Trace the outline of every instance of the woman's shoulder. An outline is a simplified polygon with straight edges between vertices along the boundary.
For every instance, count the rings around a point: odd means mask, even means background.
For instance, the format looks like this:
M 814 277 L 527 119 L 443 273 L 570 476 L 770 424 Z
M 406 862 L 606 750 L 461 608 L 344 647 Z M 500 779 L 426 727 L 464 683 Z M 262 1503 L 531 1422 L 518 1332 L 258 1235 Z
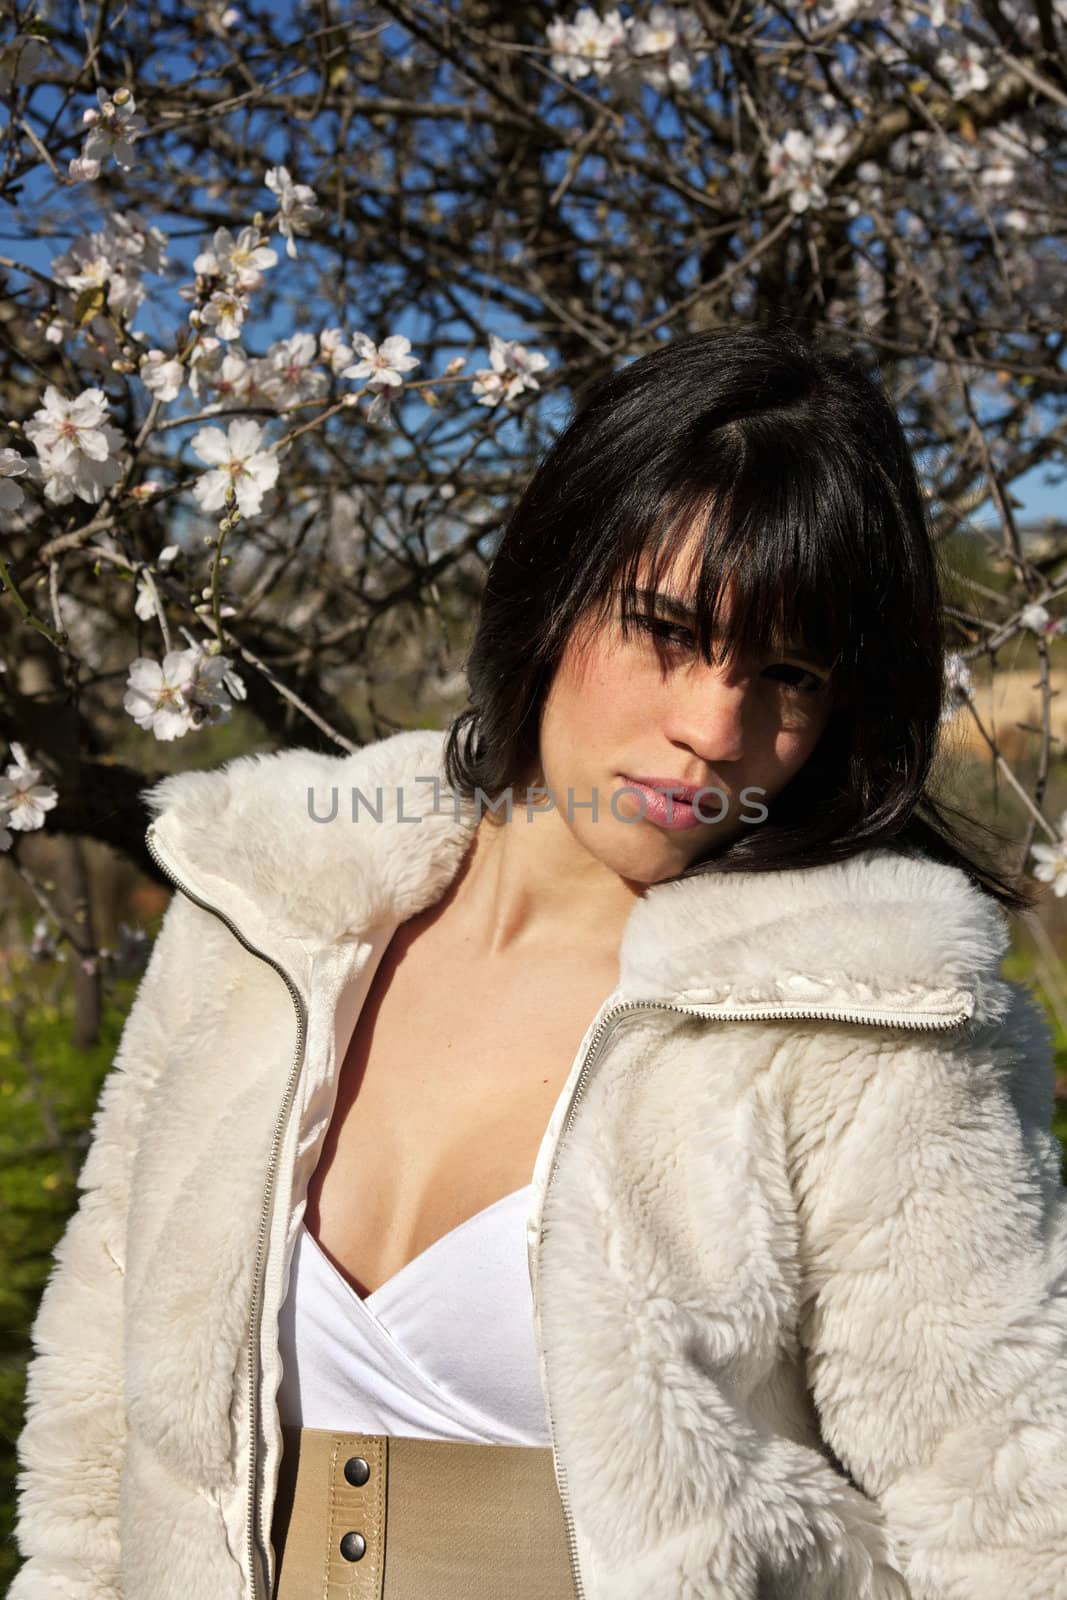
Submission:
M 961 870 L 928 857 L 873 846 L 843 860 L 804 868 L 696 874 L 653 886 L 636 908 L 624 937 L 623 961 L 634 988 L 713 995 L 728 990 L 740 999 L 820 1004 L 841 1009 L 922 1010 L 932 1015 L 988 1015 L 1007 1006 L 998 971 L 1010 937 L 1006 916 L 996 901 Z
M 238 808 L 247 813 L 261 806 L 270 810 L 273 795 L 280 789 L 285 794 L 302 794 L 310 787 L 319 791 L 350 784 L 395 781 L 408 786 L 425 771 L 439 775 L 445 734 L 433 728 L 402 730 L 346 752 L 317 751 L 309 747 L 293 747 L 241 754 L 209 767 L 168 774 L 142 790 L 142 797 L 153 818 L 166 812 L 200 822 L 210 821 Z
M 331 941 L 390 917 L 402 922 L 438 891 L 455 868 L 469 835 L 469 822 L 443 794 L 442 764 L 445 734 L 435 729 L 402 730 L 353 751 L 337 754 L 297 748 L 240 755 L 211 768 L 168 775 L 141 792 L 151 818 L 147 836 L 150 851 L 179 886 L 186 885 L 210 903 L 236 907 L 255 924 L 282 938 Z

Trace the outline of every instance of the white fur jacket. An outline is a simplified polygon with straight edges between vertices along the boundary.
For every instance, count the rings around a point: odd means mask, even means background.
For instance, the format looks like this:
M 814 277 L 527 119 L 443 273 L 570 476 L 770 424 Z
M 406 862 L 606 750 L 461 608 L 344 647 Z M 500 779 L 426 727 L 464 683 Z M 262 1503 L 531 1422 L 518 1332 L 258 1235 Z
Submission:
M 1052 1041 L 1037 1001 L 999 976 L 1008 920 L 992 900 L 951 867 L 878 848 L 840 865 L 759 875 L 688 877 L 653 886 L 634 904 L 621 946 L 619 987 L 591 1025 L 540 1146 L 528 1230 L 539 1361 L 578 1594 L 597 1600 L 1067 1600 L 1067 1206 L 1052 1132 Z M 338 757 L 295 748 L 166 778 L 147 791 L 152 850 L 177 885 L 101 1095 L 81 1188 L 35 1323 L 18 1481 L 20 1569 L 9 1600 L 268 1600 L 274 1564 L 269 1536 L 280 1452 L 277 1320 L 310 1157 L 322 1146 L 350 1021 L 344 1008 L 373 943 L 444 892 L 473 835 L 472 807 L 427 781 L 441 770 L 443 733 L 416 729 Z M 350 812 L 353 787 L 372 804 L 382 785 L 385 821 Z

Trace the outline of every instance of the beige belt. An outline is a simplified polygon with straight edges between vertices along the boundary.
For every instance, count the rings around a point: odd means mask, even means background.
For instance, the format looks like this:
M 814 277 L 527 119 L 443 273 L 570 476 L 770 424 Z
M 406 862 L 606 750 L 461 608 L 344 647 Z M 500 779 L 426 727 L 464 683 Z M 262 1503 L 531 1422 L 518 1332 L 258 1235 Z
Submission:
M 271 1600 L 517 1600 L 576 1600 L 561 1507 L 550 1449 L 283 1427 L 283 1449 L 272 1531 L 277 1576 Z

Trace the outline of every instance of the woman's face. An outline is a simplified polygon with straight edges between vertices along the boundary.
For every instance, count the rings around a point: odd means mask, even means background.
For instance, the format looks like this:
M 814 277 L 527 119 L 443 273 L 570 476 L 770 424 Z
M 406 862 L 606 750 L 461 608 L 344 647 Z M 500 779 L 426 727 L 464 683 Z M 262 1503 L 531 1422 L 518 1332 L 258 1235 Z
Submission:
M 626 879 L 649 884 L 676 875 L 700 857 L 760 823 L 764 810 L 811 756 L 830 714 L 832 693 L 827 669 L 793 650 L 730 666 L 701 659 L 693 626 L 667 604 L 656 603 L 651 631 L 635 618 L 624 641 L 617 611 L 598 633 L 581 625 L 573 632 L 546 698 L 540 727 L 541 780 L 573 835 L 588 852 Z M 690 806 L 646 788 L 628 792 L 635 779 L 662 789 L 666 781 L 710 790 Z M 686 602 L 686 588 L 668 575 L 656 593 Z

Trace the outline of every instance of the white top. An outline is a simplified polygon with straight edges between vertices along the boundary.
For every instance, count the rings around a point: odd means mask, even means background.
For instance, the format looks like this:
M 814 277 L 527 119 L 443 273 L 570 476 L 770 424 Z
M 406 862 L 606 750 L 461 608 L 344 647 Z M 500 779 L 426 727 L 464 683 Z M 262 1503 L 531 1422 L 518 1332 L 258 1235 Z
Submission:
M 525 1226 L 532 1185 L 506 1195 L 441 1237 L 363 1300 L 301 1222 L 279 1326 L 283 1375 L 277 1399 L 282 1423 L 343 1431 L 545 1446 L 550 1442 L 533 1329 L 533 1304 L 528 1272 Z

